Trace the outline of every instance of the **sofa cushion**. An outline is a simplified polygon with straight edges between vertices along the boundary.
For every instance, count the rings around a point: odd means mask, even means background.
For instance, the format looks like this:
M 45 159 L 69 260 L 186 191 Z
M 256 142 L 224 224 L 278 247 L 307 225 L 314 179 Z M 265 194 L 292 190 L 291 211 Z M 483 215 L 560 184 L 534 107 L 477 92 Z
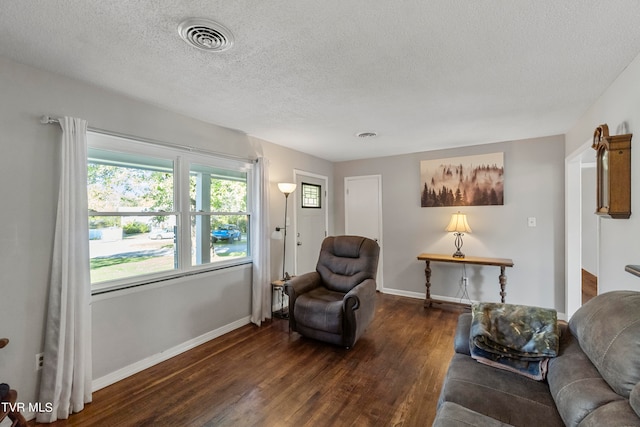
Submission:
M 640 380 L 640 292 L 628 291 L 615 291 L 599 295 L 581 307 L 571 318 L 569 324 L 571 331 L 579 341 L 581 347 L 602 376 L 615 392 L 628 399 L 632 389 Z
M 564 426 L 546 382 L 535 381 L 528 378 L 481 364 L 470 357 L 462 354 L 454 354 L 448 369 L 440 397 L 440 404 L 447 402 L 452 402 L 504 423 L 520 426 Z
M 433 424 L 433 427 L 456 427 L 465 426 L 488 427 L 508 427 L 512 425 L 506 424 L 486 416 L 454 403 L 445 401 L 439 409 Z
M 601 427 L 605 426 L 628 427 L 636 427 L 640 426 L 640 420 L 636 414 L 631 408 L 628 400 L 624 399 L 609 403 L 600 407 L 589 414 L 577 427 Z
M 578 426 L 595 410 L 613 401 L 623 401 L 624 399 L 613 391 L 581 348 L 576 338 L 570 330 L 565 330 L 561 336 L 560 343 L 560 351 L 557 357 L 550 359 L 547 379 L 551 393 L 556 403 L 557 409 L 567 426 Z
M 634 387 L 630 395 L 630 405 L 638 416 L 640 417 L 640 383 L 639 383 L 634 386 Z

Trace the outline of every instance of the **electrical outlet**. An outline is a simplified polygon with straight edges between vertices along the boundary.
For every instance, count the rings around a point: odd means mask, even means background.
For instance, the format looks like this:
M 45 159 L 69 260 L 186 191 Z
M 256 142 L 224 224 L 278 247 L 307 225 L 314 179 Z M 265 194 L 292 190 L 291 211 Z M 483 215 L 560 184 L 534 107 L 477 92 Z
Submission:
M 468 279 L 467 277 L 463 277 L 462 280 L 462 282 L 463 286 L 467 287 L 468 285 Z
M 40 370 L 43 368 L 44 360 L 44 353 L 39 353 L 37 354 L 36 355 L 36 371 Z

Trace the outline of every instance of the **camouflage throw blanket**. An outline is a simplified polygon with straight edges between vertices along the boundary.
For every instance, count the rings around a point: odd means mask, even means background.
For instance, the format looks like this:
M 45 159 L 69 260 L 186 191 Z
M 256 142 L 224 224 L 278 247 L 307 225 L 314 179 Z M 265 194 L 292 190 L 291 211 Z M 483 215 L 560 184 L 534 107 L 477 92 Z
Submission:
M 550 309 L 518 305 L 495 303 L 479 303 L 472 306 L 473 319 L 471 324 L 470 347 L 472 357 L 480 362 L 499 368 L 515 372 L 536 380 L 541 380 L 545 378 L 548 359 L 557 355 L 559 340 L 557 321 L 557 311 Z

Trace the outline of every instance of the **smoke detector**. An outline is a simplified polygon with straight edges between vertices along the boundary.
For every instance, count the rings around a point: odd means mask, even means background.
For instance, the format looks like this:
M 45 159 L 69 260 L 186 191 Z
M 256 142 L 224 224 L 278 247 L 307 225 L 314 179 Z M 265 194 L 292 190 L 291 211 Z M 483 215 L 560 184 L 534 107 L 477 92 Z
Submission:
M 219 52 L 224 51 L 232 47 L 234 41 L 232 33 L 227 28 L 220 24 L 210 20 L 204 19 L 195 19 L 191 18 L 181 22 L 178 27 L 178 32 L 182 39 L 190 45 L 199 49 L 211 52 Z

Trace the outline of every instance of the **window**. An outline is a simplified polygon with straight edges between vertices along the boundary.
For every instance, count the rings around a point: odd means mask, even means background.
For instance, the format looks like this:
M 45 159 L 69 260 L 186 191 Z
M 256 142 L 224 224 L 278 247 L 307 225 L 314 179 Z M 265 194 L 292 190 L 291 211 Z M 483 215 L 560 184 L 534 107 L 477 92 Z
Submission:
M 185 274 L 243 263 L 250 262 L 250 228 L 249 178 L 252 170 L 250 163 L 191 153 L 123 138 L 95 133 L 88 133 L 88 182 L 90 261 L 91 282 L 94 292 L 98 292 L 147 283 Z
M 248 251 L 248 244 L 247 233 L 249 225 L 249 217 L 247 213 L 247 172 L 235 172 L 200 164 L 191 164 L 190 171 L 191 231 L 193 252 L 192 265 L 201 265 L 211 263 L 212 261 L 246 256 Z
M 321 208 L 321 187 L 322 186 L 303 182 L 302 185 L 301 198 L 302 196 L 302 208 Z

